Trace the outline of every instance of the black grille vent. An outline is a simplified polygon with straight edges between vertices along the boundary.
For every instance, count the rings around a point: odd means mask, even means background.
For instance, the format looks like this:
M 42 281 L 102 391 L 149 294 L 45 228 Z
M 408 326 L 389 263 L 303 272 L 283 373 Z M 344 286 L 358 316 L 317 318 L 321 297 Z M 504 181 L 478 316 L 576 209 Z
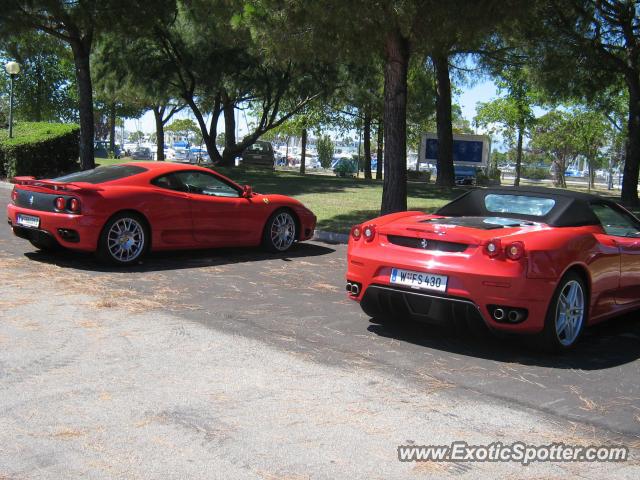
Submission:
M 29 209 L 42 211 L 55 212 L 55 199 L 58 197 L 64 197 L 67 201 L 73 196 L 56 193 L 51 194 L 26 190 L 17 189 L 17 197 L 15 200 L 15 205 Z
M 455 252 L 462 252 L 466 250 L 468 246 L 467 244 L 435 240 L 401 236 L 393 235 L 388 235 L 387 237 L 390 242 L 394 244 L 406 247 L 432 251 Z

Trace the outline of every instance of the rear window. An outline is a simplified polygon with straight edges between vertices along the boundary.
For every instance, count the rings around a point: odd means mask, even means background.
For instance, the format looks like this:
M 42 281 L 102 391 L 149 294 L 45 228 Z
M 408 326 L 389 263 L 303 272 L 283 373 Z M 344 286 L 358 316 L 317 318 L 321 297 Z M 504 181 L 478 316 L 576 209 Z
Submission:
M 83 182 L 93 184 L 97 184 L 117 180 L 135 175 L 147 171 L 147 169 L 139 166 L 131 165 L 114 165 L 110 166 L 106 166 L 84 171 L 77 172 L 53 179 L 54 181 L 61 182 Z
M 496 213 L 502 213 L 517 214 L 535 216 L 544 216 L 548 214 L 555 205 L 555 200 L 551 198 L 518 195 L 500 194 L 490 194 L 485 196 L 485 207 L 489 212 Z
M 249 152 L 259 153 L 266 152 L 270 151 L 270 144 L 266 143 L 255 143 L 248 147 L 247 150 Z

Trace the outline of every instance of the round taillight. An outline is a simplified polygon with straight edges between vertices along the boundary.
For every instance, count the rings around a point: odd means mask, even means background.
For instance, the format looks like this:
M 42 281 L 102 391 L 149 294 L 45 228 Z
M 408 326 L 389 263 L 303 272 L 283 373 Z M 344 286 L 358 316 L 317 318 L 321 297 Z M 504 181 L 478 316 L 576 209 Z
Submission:
M 14 186 L 14 190 L 13 188 L 11 196 L 13 202 L 15 202 L 16 201 L 18 197 L 18 193 L 17 188 L 16 190 Z
M 505 252 L 507 257 L 512 260 L 517 260 L 521 259 L 524 255 L 525 251 L 524 244 L 518 241 L 510 244 L 506 247 Z
M 71 212 L 78 213 L 80 210 L 80 203 L 78 199 L 74 198 L 72 198 L 69 203 L 69 209 Z
M 65 210 L 66 206 L 66 202 L 65 198 L 61 197 L 57 197 L 55 200 L 55 208 L 58 210 Z
M 365 226 L 362 233 L 366 241 L 372 241 L 375 235 L 375 226 L 371 225 L 367 225 L 369 226 Z
M 487 243 L 485 247 L 485 251 L 490 257 L 494 257 L 499 255 L 500 253 L 500 241 L 496 239 L 497 240 L 492 240 Z
M 358 240 L 360 239 L 362 235 L 362 231 L 360 226 L 358 225 L 359 226 L 354 226 L 351 231 L 351 235 L 353 239 L 357 241 Z

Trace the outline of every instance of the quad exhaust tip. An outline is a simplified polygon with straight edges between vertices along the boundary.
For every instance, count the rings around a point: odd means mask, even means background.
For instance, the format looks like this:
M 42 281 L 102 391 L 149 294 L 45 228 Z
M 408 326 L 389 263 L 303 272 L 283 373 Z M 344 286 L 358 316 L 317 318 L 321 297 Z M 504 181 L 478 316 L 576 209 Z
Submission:
M 505 313 L 503 309 L 501 308 L 496 308 L 494 311 L 493 316 L 495 320 L 500 321 L 504 319 Z

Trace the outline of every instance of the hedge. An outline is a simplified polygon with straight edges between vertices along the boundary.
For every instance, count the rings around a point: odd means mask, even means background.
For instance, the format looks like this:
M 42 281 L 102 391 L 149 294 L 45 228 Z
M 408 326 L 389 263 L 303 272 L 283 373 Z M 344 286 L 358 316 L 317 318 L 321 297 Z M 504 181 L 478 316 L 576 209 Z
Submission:
M 21 175 L 28 175 L 40 178 L 48 178 L 79 169 L 79 126 L 72 124 L 59 124 L 40 122 L 22 122 L 15 125 L 13 131 L 13 138 L 9 139 L 7 129 L 0 130 L 0 177 L 6 177 L 10 178 Z

